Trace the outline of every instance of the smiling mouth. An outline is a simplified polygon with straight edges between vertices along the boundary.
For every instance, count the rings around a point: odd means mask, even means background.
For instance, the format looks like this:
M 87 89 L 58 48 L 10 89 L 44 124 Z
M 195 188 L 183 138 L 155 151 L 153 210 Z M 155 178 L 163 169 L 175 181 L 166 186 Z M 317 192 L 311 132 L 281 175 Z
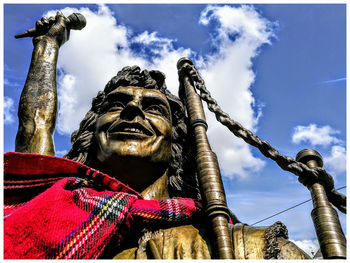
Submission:
M 130 135 L 153 136 L 153 133 L 148 129 L 142 125 L 138 123 L 131 123 L 123 122 L 113 127 L 111 127 L 108 131 L 109 134 L 113 134 Z

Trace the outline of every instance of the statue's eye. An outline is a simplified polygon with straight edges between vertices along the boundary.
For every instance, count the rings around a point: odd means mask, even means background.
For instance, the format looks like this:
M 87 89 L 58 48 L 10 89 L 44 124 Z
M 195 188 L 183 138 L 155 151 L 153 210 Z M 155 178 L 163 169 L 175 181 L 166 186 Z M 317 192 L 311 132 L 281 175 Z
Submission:
M 163 113 L 164 113 L 162 108 L 160 106 L 156 105 L 152 105 L 148 107 L 144 110 L 147 112 L 155 115 L 163 115 Z
M 110 106 L 109 110 L 107 111 L 121 111 L 125 106 L 122 102 L 118 101 L 114 101 Z

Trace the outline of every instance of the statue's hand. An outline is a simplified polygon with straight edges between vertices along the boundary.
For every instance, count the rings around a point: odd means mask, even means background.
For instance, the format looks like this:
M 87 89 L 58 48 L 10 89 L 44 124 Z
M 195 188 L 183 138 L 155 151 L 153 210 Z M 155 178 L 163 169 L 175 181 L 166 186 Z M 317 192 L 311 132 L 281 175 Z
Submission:
M 56 42 L 59 47 L 63 45 L 69 38 L 70 30 L 67 26 L 67 18 L 63 15 L 61 11 L 58 11 L 55 17 L 51 17 L 47 19 L 46 17 L 41 18 L 41 20 L 36 21 L 35 31 L 36 29 L 36 35 L 33 39 L 33 43 L 35 44 L 40 41 L 44 38 L 48 38 Z

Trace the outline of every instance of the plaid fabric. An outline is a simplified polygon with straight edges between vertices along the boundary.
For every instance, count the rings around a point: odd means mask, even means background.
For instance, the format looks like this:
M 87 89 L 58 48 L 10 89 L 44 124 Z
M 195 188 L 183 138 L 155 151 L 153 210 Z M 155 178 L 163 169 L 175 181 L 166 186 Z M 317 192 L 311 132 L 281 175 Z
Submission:
M 136 200 L 130 209 L 130 213 L 135 217 L 139 217 L 143 219 L 144 222 L 155 222 L 161 220 L 179 222 L 183 221 L 187 221 L 191 219 L 194 213 L 198 213 L 200 209 L 201 205 L 197 200 L 190 199 L 186 198 L 178 198 L 174 199 L 171 199 L 159 201 L 157 200 Z
M 142 219 L 145 223 L 162 221 L 175 222 L 183 222 L 189 220 L 200 211 L 200 205 L 197 200 L 182 198 L 159 201 L 153 200 L 145 200 L 135 191 L 111 177 L 79 163 L 61 158 L 32 154 L 6 153 L 4 161 L 4 258 L 9 259 L 25 258 L 30 259 L 90 259 L 99 257 L 112 237 L 117 247 L 126 235 L 135 218 Z

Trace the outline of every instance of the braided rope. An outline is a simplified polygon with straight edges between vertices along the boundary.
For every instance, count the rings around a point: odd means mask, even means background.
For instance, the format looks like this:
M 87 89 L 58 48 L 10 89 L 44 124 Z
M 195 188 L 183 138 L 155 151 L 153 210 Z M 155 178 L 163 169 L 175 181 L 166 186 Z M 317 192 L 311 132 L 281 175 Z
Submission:
M 264 156 L 273 160 L 284 170 L 292 173 L 298 176 L 298 180 L 304 185 L 309 188 L 313 183 L 318 182 L 324 186 L 329 201 L 342 212 L 346 214 L 346 196 L 337 191 L 334 186 L 334 181 L 331 175 L 325 170 L 319 167 L 311 169 L 306 165 L 293 159 L 292 157 L 282 155 L 266 141 L 262 140 L 257 136 L 237 122 L 231 119 L 229 115 L 223 111 L 207 89 L 203 80 L 194 66 L 189 64 L 185 64 L 180 68 L 179 73 L 180 79 L 185 74 L 189 75 L 194 83 L 194 87 L 200 92 L 200 96 L 207 104 L 209 110 L 215 114 L 216 118 L 221 124 L 225 126 L 236 136 L 242 139 L 247 143 L 259 149 Z

